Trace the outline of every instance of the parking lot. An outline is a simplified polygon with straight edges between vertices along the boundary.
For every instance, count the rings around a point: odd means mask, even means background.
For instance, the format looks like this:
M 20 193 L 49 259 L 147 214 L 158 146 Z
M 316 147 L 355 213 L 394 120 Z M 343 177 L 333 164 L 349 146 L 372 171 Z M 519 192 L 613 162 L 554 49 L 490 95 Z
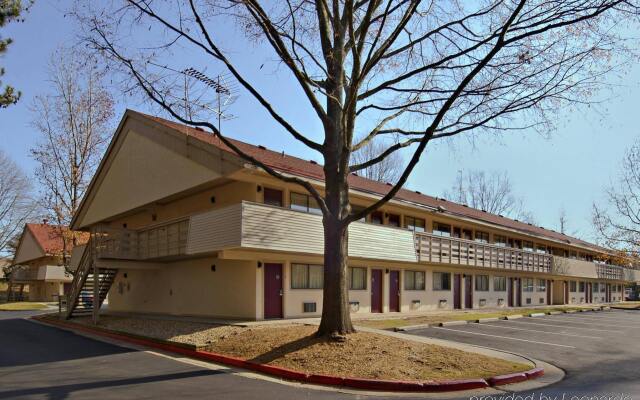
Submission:
M 640 398 L 640 311 L 611 310 L 598 312 L 588 312 L 537 317 L 526 317 L 512 320 L 430 328 L 415 330 L 406 333 L 423 336 L 450 340 L 518 353 L 551 363 L 565 370 L 567 374 L 566 380 L 555 386 L 544 390 L 545 393 L 572 395 L 611 395 L 622 392 L 635 398 Z

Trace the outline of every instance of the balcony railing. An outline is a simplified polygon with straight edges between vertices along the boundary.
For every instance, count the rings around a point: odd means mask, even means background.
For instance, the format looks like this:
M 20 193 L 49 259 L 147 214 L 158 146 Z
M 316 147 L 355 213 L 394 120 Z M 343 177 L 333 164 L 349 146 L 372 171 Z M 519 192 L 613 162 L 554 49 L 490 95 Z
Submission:
M 552 271 L 553 259 L 552 255 L 493 245 L 457 238 L 439 236 L 427 233 L 415 233 L 416 245 L 419 261 L 424 262 L 478 267 L 506 269 L 510 270 L 548 273 Z
M 38 280 L 38 268 L 17 268 L 11 272 L 11 279 L 15 281 L 34 280 Z
M 596 271 L 598 278 L 602 279 L 617 280 L 625 280 L 625 268 L 623 267 L 611 265 L 603 264 L 596 264 Z
M 189 219 L 185 218 L 138 230 L 110 227 L 102 225 L 95 228 L 92 234 L 94 249 L 97 258 L 139 260 L 158 259 L 186 254 L 189 225 Z

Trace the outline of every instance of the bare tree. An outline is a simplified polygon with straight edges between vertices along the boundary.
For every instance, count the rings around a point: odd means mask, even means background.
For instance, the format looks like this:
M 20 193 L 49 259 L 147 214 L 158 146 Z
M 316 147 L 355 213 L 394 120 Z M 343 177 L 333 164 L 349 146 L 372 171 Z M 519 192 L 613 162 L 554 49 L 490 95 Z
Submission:
M 523 199 L 515 194 L 513 190 L 513 185 L 507 171 L 501 172 L 495 171 L 488 174 L 484 171 L 480 170 L 472 170 L 464 171 L 460 170 L 454 183 L 450 189 L 444 193 L 443 197 L 462 204 L 491 213 L 506 216 L 526 222 L 533 223 L 534 218 L 531 213 L 525 211 L 524 203 Z
M 42 202 L 46 216 L 59 227 L 65 250 L 76 244 L 77 236 L 66 228 L 77 209 L 104 151 L 112 132 L 112 119 L 114 114 L 112 97 L 102 81 L 100 72 L 90 57 L 79 56 L 71 50 L 59 49 L 52 57 L 49 67 L 51 88 L 48 94 L 37 96 L 31 108 L 33 114 L 32 125 L 40 134 L 40 139 L 30 152 L 38 165 L 35 174 L 41 186 Z M 63 252 L 63 264 L 68 265 L 67 252 Z
M 397 181 L 403 170 L 403 161 L 400 152 L 394 152 L 382 160 L 378 163 L 369 166 L 361 170 L 359 174 L 369 179 L 375 180 L 384 183 Z M 370 141 L 358 150 L 352 153 L 351 160 L 351 164 L 362 164 L 382 153 L 387 149 L 387 145 L 379 141 Z
M 291 0 L 272 2 L 266 7 L 257 0 L 187 0 L 167 2 L 144 0 L 124 0 L 108 2 L 81 2 L 73 12 L 82 25 L 84 42 L 103 56 L 110 72 L 120 73 L 127 88 L 141 93 L 177 120 L 193 126 L 206 128 L 249 163 L 284 181 L 300 185 L 317 200 L 322 211 L 324 231 L 324 280 L 322 316 L 319 335 L 340 336 L 353 331 L 348 304 L 347 275 L 348 224 L 374 211 L 394 197 L 407 180 L 431 141 L 461 134 L 480 134 L 532 127 L 547 131 L 559 107 L 588 102 L 589 95 L 602 85 L 602 76 L 633 53 L 615 27 L 636 22 L 638 10 L 635 0 L 498 0 L 477 2 L 401 0 Z M 212 120 L 184 118 L 181 77 L 188 67 L 199 71 L 226 69 L 261 110 L 267 113 L 286 133 L 322 156 L 326 187 L 322 193 L 307 180 L 282 174 L 240 150 L 220 132 Z M 325 132 L 321 140 L 313 140 L 286 118 L 253 77 L 261 75 L 255 53 L 244 64 L 236 55 L 251 45 L 266 47 L 281 68 L 279 79 L 292 79 L 300 90 L 289 94 L 290 101 L 308 106 L 309 112 L 319 120 Z M 402 148 L 411 150 L 402 172 L 383 197 L 359 213 L 350 214 L 348 175 L 377 164 Z M 364 163 L 350 163 L 351 154 L 373 140 L 391 136 L 401 139 Z M 229 21 L 242 28 L 246 41 L 238 34 L 229 40 Z
M 559 229 L 560 233 L 565 234 L 566 234 L 568 221 L 566 210 L 564 206 L 560 208 L 558 216 Z
M 593 204 L 592 213 L 593 224 L 601 242 L 606 246 L 621 252 L 636 259 L 640 256 L 640 138 L 626 153 L 621 163 L 619 176 L 616 182 L 605 189 L 605 200 L 603 204 Z
M 0 149 L 0 255 L 7 256 L 11 254 L 12 250 L 12 243 L 24 227 L 24 224 L 37 213 L 37 207 L 32 194 L 32 186 L 29 180 L 20 167 L 3 152 Z

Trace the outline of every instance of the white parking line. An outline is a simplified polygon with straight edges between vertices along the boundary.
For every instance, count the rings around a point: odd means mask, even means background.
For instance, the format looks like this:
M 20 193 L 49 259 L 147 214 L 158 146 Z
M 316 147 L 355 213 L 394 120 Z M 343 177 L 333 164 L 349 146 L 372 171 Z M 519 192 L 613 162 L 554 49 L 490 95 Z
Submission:
M 518 341 L 533 343 L 538 344 L 568 348 L 575 348 L 574 346 L 570 346 L 566 345 L 552 343 L 536 341 L 529 340 L 510 337 L 501 336 L 481 333 L 477 332 L 473 332 L 462 330 L 453 329 L 441 327 L 434 327 L 434 329 L 446 330 L 447 331 L 458 332 L 472 335 L 476 335 L 493 337 L 503 339 Z
M 569 336 L 574 337 L 594 339 L 604 339 L 601 337 L 597 337 L 580 335 L 572 334 L 557 332 L 552 332 L 546 331 L 536 330 L 525 328 L 516 328 L 512 326 L 504 326 L 488 324 L 481 324 L 478 326 L 485 327 L 490 327 L 504 329 L 521 330 L 519 331 L 535 332 L 556 335 Z
M 628 328 L 637 329 L 639 326 L 623 325 L 611 322 L 609 323 L 605 322 L 597 323 L 595 321 L 591 322 L 580 322 L 583 321 L 588 321 L 583 319 L 582 320 L 575 318 L 564 319 L 560 318 L 554 318 L 553 321 L 556 322 L 561 321 L 569 323 L 585 325 L 606 326 L 618 328 Z M 592 320 L 587 320 L 590 321 Z
M 577 315 L 571 314 L 569 315 L 564 315 L 567 317 L 571 317 L 581 319 L 598 320 L 608 322 L 606 321 L 610 321 L 614 322 L 616 321 L 634 324 L 640 328 L 640 323 L 633 320 L 629 320 L 628 318 L 623 318 L 615 317 L 600 315 L 594 316 L 596 315 Z
M 517 320 L 513 320 L 509 322 L 513 322 L 522 323 L 526 324 L 544 326 L 549 326 L 565 328 L 570 328 L 595 331 L 612 333 L 612 330 L 601 329 L 591 328 L 586 328 L 582 327 L 578 328 L 574 327 L 570 327 L 566 325 L 549 324 L 545 323 L 539 323 L 535 322 L 525 321 L 519 319 Z M 536 319 L 536 321 L 543 321 L 543 319 Z

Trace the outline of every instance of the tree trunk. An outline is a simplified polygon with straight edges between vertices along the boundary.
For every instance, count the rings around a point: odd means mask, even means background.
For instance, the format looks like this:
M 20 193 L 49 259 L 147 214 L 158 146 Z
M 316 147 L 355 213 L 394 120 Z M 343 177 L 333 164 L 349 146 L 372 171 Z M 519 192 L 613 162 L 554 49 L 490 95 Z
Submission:
M 348 265 L 348 227 L 335 219 L 324 217 L 324 273 L 323 306 L 321 323 L 317 335 L 333 337 L 345 335 L 355 331 L 351 322 L 348 293 L 347 271 Z

